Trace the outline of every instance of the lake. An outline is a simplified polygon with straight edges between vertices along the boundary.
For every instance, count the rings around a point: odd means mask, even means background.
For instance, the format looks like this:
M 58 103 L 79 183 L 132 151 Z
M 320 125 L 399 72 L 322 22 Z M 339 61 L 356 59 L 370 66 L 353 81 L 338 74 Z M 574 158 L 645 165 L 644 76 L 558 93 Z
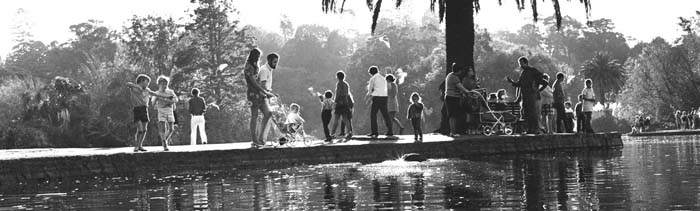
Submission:
M 196 173 L 188 175 L 121 177 L 65 178 L 59 181 L 30 182 L 2 189 L 0 193 L 0 210 L 331 210 L 525 210 L 700 210 L 700 153 L 700 136 L 680 137 L 626 138 L 624 149 L 602 150 L 582 150 L 559 152 L 437 159 L 421 162 L 387 161 L 379 163 L 342 163 L 292 167 L 280 169 L 236 169 L 220 172 Z

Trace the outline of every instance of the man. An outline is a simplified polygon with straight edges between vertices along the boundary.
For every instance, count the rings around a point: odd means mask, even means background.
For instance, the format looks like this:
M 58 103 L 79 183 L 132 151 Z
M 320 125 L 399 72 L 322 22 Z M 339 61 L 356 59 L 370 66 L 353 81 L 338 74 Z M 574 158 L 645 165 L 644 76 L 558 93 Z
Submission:
M 537 105 L 540 91 L 549 83 L 543 80 L 543 74 L 538 70 L 530 66 L 526 57 L 520 57 L 518 61 L 522 71 L 518 81 L 513 81 L 509 76 L 506 80 L 514 86 L 520 88 L 520 100 L 522 100 L 522 114 L 525 119 L 528 134 L 536 134 L 540 133 L 538 118 L 540 114 L 537 110 Z
M 585 83 L 585 87 L 582 91 L 581 95 L 583 95 L 583 106 L 582 110 L 585 118 L 583 122 L 583 129 L 585 133 L 594 133 L 591 124 L 592 113 L 594 109 L 596 102 L 595 98 L 595 94 L 592 88 L 592 80 L 590 79 L 586 79 Z
M 460 126 L 465 114 L 462 107 L 461 102 L 461 98 L 466 95 L 468 91 L 461 82 L 460 78 L 464 77 L 465 72 L 463 66 L 456 65 L 458 64 L 453 62 L 452 67 L 452 71 L 446 76 L 445 83 L 445 91 L 444 95 L 445 97 L 444 101 L 447 107 L 447 111 L 449 119 L 450 137 L 459 137 L 462 129 Z
M 568 132 L 564 129 L 569 127 L 565 125 L 569 122 L 565 120 L 565 108 L 564 104 L 566 100 L 566 96 L 562 87 L 562 83 L 564 83 L 565 77 L 564 73 L 560 72 L 556 74 L 556 80 L 553 86 L 554 92 L 553 90 L 554 99 L 553 106 L 555 110 L 556 114 L 556 118 L 555 122 L 556 132 L 561 133 Z
M 272 78 L 273 80 L 272 74 L 274 70 L 275 70 L 279 60 L 279 55 L 276 53 L 272 53 L 267 55 L 267 64 L 260 67 L 259 78 L 260 84 L 263 89 L 269 92 L 272 92 Z M 267 135 L 269 134 L 269 130 L 273 125 L 271 120 L 265 120 L 261 124 L 265 127 L 260 135 L 260 140 L 267 140 Z
M 189 112 L 191 115 L 191 145 L 196 145 L 197 131 L 199 131 L 202 142 L 202 144 L 207 144 L 207 137 L 205 127 L 205 120 L 204 115 L 206 111 L 206 105 L 204 99 L 199 95 L 200 93 L 199 89 L 194 88 L 191 90 L 192 98 L 188 101 L 189 107 Z
M 378 73 L 378 67 L 374 66 L 371 66 L 368 71 L 368 72 L 371 77 L 369 81 L 368 90 L 366 97 L 369 98 L 371 97 L 371 131 L 370 138 L 378 138 L 377 112 L 381 112 L 385 122 L 387 129 L 387 137 L 393 137 L 392 123 L 389 117 L 388 108 L 387 101 L 388 103 L 388 93 L 387 84 L 385 79 L 382 75 Z

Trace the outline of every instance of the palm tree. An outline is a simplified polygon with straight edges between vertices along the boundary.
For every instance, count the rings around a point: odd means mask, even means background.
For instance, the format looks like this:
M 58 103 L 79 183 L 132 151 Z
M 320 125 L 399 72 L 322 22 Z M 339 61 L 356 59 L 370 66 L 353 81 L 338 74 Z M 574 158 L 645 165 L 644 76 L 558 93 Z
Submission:
M 581 71 L 585 77 L 593 80 L 594 84 L 593 88 L 598 101 L 605 106 L 608 99 L 608 97 L 613 95 L 621 90 L 625 81 L 625 70 L 623 66 L 608 53 L 604 52 L 597 52 L 594 57 L 584 63 Z
M 474 42 L 475 38 L 474 31 L 474 13 L 480 11 L 480 0 L 430 0 L 432 11 L 438 5 L 438 11 L 441 23 L 444 19 L 446 26 L 446 50 L 447 54 L 446 59 L 448 70 L 453 62 L 460 63 L 469 67 L 474 67 L 473 54 Z M 371 29 L 373 33 L 376 27 L 383 0 L 366 0 L 367 6 L 373 13 Z M 337 12 L 337 7 L 340 3 L 339 12 L 343 13 L 343 8 L 346 0 L 322 0 L 322 10 L 327 13 L 330 12 Z M 561 16 L 559 0 L 552 0 L 555 13 L 557 27 L 561 27 L 562 14 Z M 529 0 L 533 14 L 534 22 L 538 20 L 537 0 Z M 577 0 L 584 5 L 587 17 L 591 7 L 590 0 Z M 526 0 L 515 0 L 517 4 L 517 10 L 523 10 L 526 8 Z M 395 0 L 395 6 L 399 8 L 404 0 Z M 498 0 L 500 6 L 503 0 Z

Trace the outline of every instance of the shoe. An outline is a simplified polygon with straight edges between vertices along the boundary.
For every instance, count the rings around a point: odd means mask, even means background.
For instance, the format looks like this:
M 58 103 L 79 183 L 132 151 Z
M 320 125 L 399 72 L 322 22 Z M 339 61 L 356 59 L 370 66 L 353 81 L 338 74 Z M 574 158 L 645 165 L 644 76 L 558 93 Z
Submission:
M 353 133 L 351 132 L 347 134 L 346 139 L 347 140 L 351 139 L 353 137 Z
M 139 152 L 140 151 L 137 147 L 136 149 L 135 147 L 134 152 Z
M 146 152 L 147 150 L 142 147 L 139 147 L 138 150 L 141 151 Z
M 169 149 L 168 148 L 164 148 L 164 151 L 169 151 Z
M 404 131 L 404 128 L 403 127 L 399 129 L 399 135 L 402 135 Z
M 452 132 L 449 136 L 454 138 L 462 136 L 459 134 L 453 133 Z
M 368 136 L 373 139 L 374 139 L 378 138 L 378 134 L 368 134 L 370 135 L 366 135 Z
M 201 143 L 204 145 L 205 145 L 208 143 L 206 142 Z
M 342 137 L 346 135 L 345 133 L 341 133 L 336 137 Z

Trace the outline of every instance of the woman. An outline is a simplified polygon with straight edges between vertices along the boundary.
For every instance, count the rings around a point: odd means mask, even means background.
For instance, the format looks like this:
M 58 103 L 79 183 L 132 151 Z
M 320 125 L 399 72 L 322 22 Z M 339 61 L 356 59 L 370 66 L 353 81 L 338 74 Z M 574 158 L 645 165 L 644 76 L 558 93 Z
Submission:
M 545 88 L 540 92 L 541 100 L 540 99 L 541 107 L 541 116 L 540 127 L 544 128 L 545 132 L 552 135 L 554 129 L 556 128 L 554 124 L 555 123 L 556 115 L 553 108 L 552 104 L 554 100 L 553 90 L 551 86 L 545 84 Z M 544 78 L 548 83 L 550 78 L 548 74 L 544 74 Z
M 391 120 L 395 122 L 395 124 L 399 126 L 399 135 L 403 134 L 404 128 L 399 119 L 398 118 L 397 114 L 399 109 L 398 96 L 397 98 L 398 92 L 398 87 L 396 82 L 396 78 L 391 74 L 388 74 L 385 78 L 387 82 L 388 97 L 388 101 L 387 103 L 389 115 L 390 120 Z
M 459 121 L 464 114 L 461 103 L 460 104 L 461 98 L 469 92 L 463 85 L 460 79 L 463 75 L 464 70 L 455 63 L 452 63 L 452 72 L 447 75 L 445 85 L 445 102 L 449 119 L 450 133 L 450 137 L 456 137 L 460 136 L 459 132 Z
M 352 110 L 354 102 L 352 95 L 349 88 L 349 84 L 345 80 L 345 74 L 343 70 L 336 72 L 337 85 L 336 83 L 335 107 L 335 114 L 331 134 L 335 134 L 339 122 L 341 119 L 348 131 L 346 139 L 351 139 L 353 135 L 352 118 Z

